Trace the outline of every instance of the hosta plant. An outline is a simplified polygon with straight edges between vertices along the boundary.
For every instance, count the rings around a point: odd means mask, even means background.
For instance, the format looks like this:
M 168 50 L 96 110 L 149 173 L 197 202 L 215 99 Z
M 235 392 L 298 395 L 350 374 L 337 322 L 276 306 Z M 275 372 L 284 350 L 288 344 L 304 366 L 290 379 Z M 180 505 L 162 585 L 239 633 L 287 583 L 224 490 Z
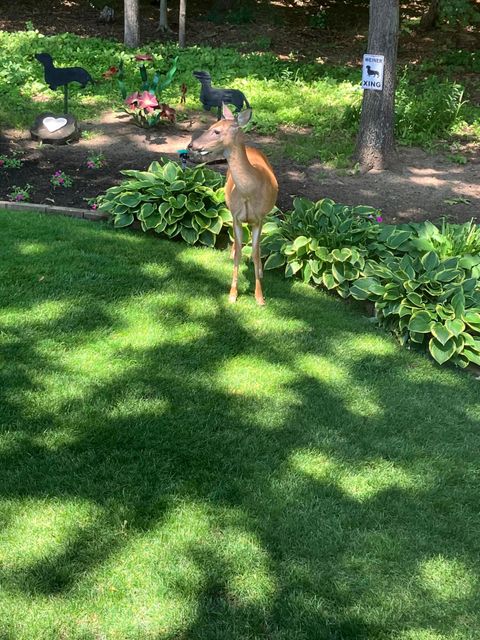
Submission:
M 441 259 L 456 256 L 461 256 L 467 254 L 476 254 L 480 253 L 480 226 L 472 221 L 461 224 L 453 224 L 443 220 L 440 227 L 428 221 L 418 224 L 412 224 L 411 226 L 415 233 L 411 241 L 412 246 L 420 255 L 433 250 Z
M 387 257 L 381 260 L 366 260 L 362 276 L 350 288 L 350 293 L 355 299 L 374 301 L 376 315 L 380 323 L 394 332 L 403 343 L 412 343 L 426 346 L 433 358 L 440 364 L 450 361 L 463 367 L 471 363 L 480 364 L 480 256 L 468 255 L 441 260 L 435 252 L 429 252 L 414 258 L 408 255 Z
M 104 195 L 99 198 L 99 208 L 111 215 L 115 227 L 126 227 L 133 223 L 135 219 L 139 220 L 144 231 L 153 230 L 170 238 L 180 236 L 189 244 L 201 243 L 208 246 L 214 246 L 218 235 L 224 225 L 229 223 L 231 216 L 224 203 L 223 176 L 217 172 L 200 165 L 193 168 L 182 168 L 179 164 L 169 161 L 161 163 L 154 161 L 146 171 L 126 170 L 122 172 L 128 178 L 119 185 L 108 189 Z
M 351 283 L 361 276 L 367 256 L 389 254 L 407 244 L 412 232 L 391 226 L 380 224 L 378 210 L 365 206 L 353 207 L 335 203 L 329 199 L 313 202 L 305 198 L 295 198 L 293 211 L 285 214 L 285 218 L 267 222 L 264 228 L 265 234 L 262 244 L 264 255 L 268 255 L 265 265 L 265 270 L 285 266 L 285 276 L 290 277 L 297 274 L 306 282 L 313 282 L 335 291 L 344 298 L 348 296 Z

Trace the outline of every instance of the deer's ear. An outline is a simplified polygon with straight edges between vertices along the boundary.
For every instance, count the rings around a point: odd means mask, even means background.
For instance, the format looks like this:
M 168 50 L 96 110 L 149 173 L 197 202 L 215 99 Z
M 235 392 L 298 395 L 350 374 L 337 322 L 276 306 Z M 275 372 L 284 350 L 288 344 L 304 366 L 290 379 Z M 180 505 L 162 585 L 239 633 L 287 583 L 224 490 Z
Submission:
M 238 123 L 240 127 L 246 126 L 250 120 L 252 116 L 252 109 L 249 108 L 239 113 L 236 118 Z
M 222 102 L 222 115 L 224 119 L 229 120 L 234 120 L 235 118 L 232 112 L 225 103 Z

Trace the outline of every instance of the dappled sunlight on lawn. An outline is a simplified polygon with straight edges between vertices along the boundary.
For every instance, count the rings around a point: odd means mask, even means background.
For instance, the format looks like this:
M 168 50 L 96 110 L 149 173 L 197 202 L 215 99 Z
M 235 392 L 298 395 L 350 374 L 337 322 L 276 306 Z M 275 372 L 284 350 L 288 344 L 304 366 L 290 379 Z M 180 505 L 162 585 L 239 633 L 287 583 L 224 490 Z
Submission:
M 41 216 L 0 214 L 4 228 L 0 251 L 5 267 L 0 299 L 0 543 L 1 577 L 0 624 L 14 640 L 117 638 L 217 640 L 342 638 L 346 640 L 423 639 L 469 640 L 480 625 L 477 605 L 480 551 L 478 533 L 478 459 L 480 411 L 477 382 L 461 372 L 441 370 L 425 358 L 400 348 L 391 337 L 375 328 L 355 307 L 275 272 L 266 272 L 267 307 L 261 310 L 254 301 L 252 264 L 241 264 L 241 295 L 236 305 L 227 304 L 232 265 L 228 251 L 197 249 L 132 233 L 119 233 L 80 221 Z

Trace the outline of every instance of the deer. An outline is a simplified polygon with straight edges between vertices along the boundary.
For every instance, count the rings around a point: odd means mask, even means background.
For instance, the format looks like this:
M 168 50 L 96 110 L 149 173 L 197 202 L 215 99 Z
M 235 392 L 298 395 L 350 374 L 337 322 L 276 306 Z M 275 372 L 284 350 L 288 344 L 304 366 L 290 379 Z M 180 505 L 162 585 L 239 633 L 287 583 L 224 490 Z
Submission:
M 260 306 L 265 305 L 261 281 L 263 277 L 263 271 L 260 252 L 260 241 L 262 228 L 265 217 L 275 206 L 278 193 L 278 183 L 273 170 L 265 154 L 259 149 L 246 145 L 243 129 L 252 118 L 252 109 L 248 108 L 234 116 L 227 105 L 222 103 L 222 119 L 216 122 L 207 130 L 197 137 L 193 137 L 187 148 L 194 154 L 207 159 L 209 155 L 216 159 L 221 155 L 227 160 L 228 168 L 225 189 L 225 198 L 227 206 L 232 214 L 234 239 L 233 248 L 234 269 L 228 302 L 235 303 L 238 296 L 238 273 L 242 249 L 242 224 L 246 223 L 251 227 L 252 243 L 252 256 L 255 273 L 255 299 Z

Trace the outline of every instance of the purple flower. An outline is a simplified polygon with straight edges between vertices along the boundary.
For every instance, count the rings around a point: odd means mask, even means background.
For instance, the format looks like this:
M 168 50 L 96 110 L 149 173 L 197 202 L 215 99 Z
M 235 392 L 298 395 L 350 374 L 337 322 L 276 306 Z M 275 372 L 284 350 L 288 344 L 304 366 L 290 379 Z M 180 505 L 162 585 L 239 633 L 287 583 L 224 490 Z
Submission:
M 56 176 L 60 176 L 62 173 L 62 171 L 58 170 L 57 170 L 54 175 Z
M 24 194 L 20 193 L 18 193 L 15 198 L 16 201 L 24 200 Z
M 382 216 L 377 216 L 376 219 L 377 222 L 379 223 L 383 222 L 383 220 Z
M 90 168 L 95 168 L 95 163 L 91 160 L 87 162 L 87 167 Z

